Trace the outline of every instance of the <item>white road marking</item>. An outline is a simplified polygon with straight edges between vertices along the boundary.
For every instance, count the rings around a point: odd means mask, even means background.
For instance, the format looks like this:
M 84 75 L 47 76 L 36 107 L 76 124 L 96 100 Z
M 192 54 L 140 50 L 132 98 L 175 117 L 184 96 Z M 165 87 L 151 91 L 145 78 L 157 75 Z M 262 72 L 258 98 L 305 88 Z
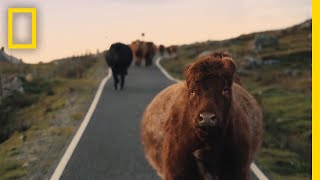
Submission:
M 174 82 L 179 82 L 180 80 L 173 77 L 160 65 L 160 61 L 163 59 L 160 57 L 159 56 L 156 60 L 156 65 L 165 76 L 170 80 Z
M 95 96 L 85 117 L 76 133 L 68 147 L 58 165 L 50 179 L 51 180 L 59 180 L 65 168 L 73 153 L 83 134 L 87 126 L 90 121 L 93 114 L 100 99 L 103 90 L 105 86 L 105 85 L 110 78 L 112 74 L 112 71 L 109 67 L 108 74 L 101 82 Z
M 263 172 L 259 169 L 255 163 L 252 163 L 250 167 L 252 171 L 256 176 L 258 179 L 263 180 L 269 180 Z
M 263 172 L 259 169 L 255 163 L 252 163 L 250 167 L 252 171 L 256 176 L 259 180 L 269 180 Z M 170 75 L 160 64 L 160 61 L 163 59 L 160 57 L 159 56 L 156 60 L 156 65 L 165 76 L 172 81 L 177 82 L 182 81 L 180 80 L 175 78 Z

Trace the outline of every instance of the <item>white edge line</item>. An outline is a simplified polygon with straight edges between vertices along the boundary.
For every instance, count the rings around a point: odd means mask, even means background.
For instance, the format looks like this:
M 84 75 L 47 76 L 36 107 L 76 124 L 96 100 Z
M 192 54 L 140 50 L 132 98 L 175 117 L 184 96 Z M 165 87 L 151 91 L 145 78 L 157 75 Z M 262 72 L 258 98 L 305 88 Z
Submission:
M 254 174 L 261 180 L 269 180 L 266 176 L 258 167 L 255 163 L 252 163 L 250 167 Z
M 108 74 L 101 82 L 94 98 L 87 113 L 82 122 L 80 126 L 72 140 L 64 154 L 50 179 L 51 180 L 59 180 L 74 151 L 82 136 L 87 126 L 90 121 L 93 114 L 100 99 L 103 90 L 105 86 L 105 85 L 110 78 L 112 73 L 110 72 L 112 71 L 109 67 L 108 72 Z
M 158 57 L 156 60 L 156 64 L 157 66 L 160 70 L 166 77 L 172 81 L 177 82 L 182 81 L 173 77 L 160 65 L 160 61 L 162 60 L 162 57 Z M 250 167 L 254 174 L 261 180 L 269 180 L 264 174 L 258 167 L 255 163 L 252 163 Z
M 162 57 L 158 57 L 156 60 L 156 65 L 165 76 L 170 80 L 175 82 L 179 82 L 180 80 L 173 77 L 160 65 L 160 61 L 162 60 Z

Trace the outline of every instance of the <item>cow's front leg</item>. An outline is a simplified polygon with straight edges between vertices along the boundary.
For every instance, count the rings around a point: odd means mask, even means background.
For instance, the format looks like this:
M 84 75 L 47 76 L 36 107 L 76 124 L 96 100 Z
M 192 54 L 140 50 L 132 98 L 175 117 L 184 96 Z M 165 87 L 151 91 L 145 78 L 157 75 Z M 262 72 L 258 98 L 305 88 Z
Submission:
M 162 165 L 162 169 L 163 179 L 166 180 L 194 180 L 201 179 L 199 175 L 196 163 L 190 147 L 186 144 L 178 144 L 180 143 L 171 139 L 171 143 L 170 140 L 165 140 L 164 143 L 162 157 L 163 161 Z
M 112 70 L 114 81 L 114 89 L 117 90 L 118 89 L 118 85 L 119 81 L 118 74 L 113 70 Z

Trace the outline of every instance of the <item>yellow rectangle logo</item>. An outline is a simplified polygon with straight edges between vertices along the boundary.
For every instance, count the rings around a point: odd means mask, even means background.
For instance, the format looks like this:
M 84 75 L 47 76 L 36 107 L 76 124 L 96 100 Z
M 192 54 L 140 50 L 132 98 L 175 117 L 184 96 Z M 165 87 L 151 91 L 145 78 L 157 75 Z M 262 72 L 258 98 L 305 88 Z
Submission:
M 8 48 L 11 49 L 34 49 L 38 46 L 36 46 L 37 36 L 37 28 L 36 30 L 37 25 L 36 8 L 8 8 Z M 32 39 L 31 44 L 14 44 L 13 41 L 13 14 L 15 13 L 31 13 L 32 22 L 31 29 L 32 27 L 31 33 L 32 36 L 31 41 Z

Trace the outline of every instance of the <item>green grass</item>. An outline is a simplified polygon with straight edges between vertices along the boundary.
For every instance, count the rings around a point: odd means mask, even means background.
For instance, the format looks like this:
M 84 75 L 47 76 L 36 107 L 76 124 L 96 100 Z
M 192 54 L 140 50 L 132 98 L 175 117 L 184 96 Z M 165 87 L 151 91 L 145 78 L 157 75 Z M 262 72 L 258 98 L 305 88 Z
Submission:
M 26 174 L 26 170 L 23 166 L 22 168 L 23 163 L 22 161 L 16 160 L 12 158 L 18 155 L 19 155 L 19 149 L 20 149 L 22 145 L 22 141 L 19 139 L 20 135 L 19 133 L 15 133 L 11 138 L 0 146 L 0 179 L 7 180 L 12 179 L 16 179 L 25 175 Z
M 5 119 L 1 119 L 0 128 L 3 132 L 2 142 L 0 142 L 0 179 L 19 179 L 20 177 L 31 178 L 34 172 L 43 173 L 41 177 L 46 174 L 49 169 L 60 157 L 65 145 L 75 132 L 79 124 L 84 117 L 87 110 L 100 81 L 106 74 L 106 66 L 102 56 L 93 56 L 76 57 L 60 60 L 59 63 L 53 63 L 30 65 L 24 65 L 22 68 L 15 65 L 6 64 L 0 67 L 1 75 L 6 76 L 13 74 L 19 74 L 22 78 L 29 73 L 33 73 L 33 80 L 29 82 L 23 79 L 25 94 L 16 93 L 15 96 L 3 99 L 0 103 L 2 107 L 6 107 L 7 111 L 3 112 Z M 68 68 L 64 68 L 63 71 L 71 71 L 62 73 L 61 66 L 69 66 Z M 22 136 L 26 138 L 24 142 Z M 29 159 L 30 156 L 35 159 Z

